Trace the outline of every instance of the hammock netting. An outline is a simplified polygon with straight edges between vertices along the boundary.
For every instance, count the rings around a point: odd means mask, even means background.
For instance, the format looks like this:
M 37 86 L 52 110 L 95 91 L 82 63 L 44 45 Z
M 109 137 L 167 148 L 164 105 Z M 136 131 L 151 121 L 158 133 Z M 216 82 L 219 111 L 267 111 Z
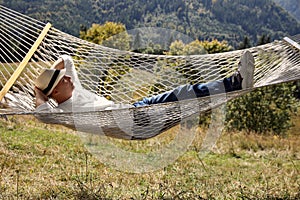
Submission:
M 47 123 L 61 124 L 82 131 L 95 133 L 123 139 L 144 139 L 152 137 L 174 126 L 187 117 L 204 112 L 223 104 L 229 100 L 251 91 L 244 90 L 201 98 L 187 100 L 136 108 L 122 108 L 110 110 L 85 112 L 59 113 L 35 113 L 33 82 L 43 68 L 50 67 L 59 56 L 65 54 L 72 56 L 82 84 L 84 88 L 92 92 L 105 97 L 119 104 L 131 104 L 144 97 L 161 93 L 174 88 L 182 84 L 207 82 L 227 77 L 235 71 L 240 58 L 245 51 L 241 50 L 224 53 L 187 56 L 174 56 L 141 54 L 109 48 L 82 40 L 51 27 L 47 34 L 16 81 L 1 102 L 1 115 L 31 114 L 43 119 Z M 42 31 L 46 24 L 4 7 L 0 5 L 0 88 L 2 89 L 24 58 Z M 248 49 L 254 56 L 255 60 L 254 89 L 260 87 L 297 80 L 300 78 L 300 57 L 299 50 L 300 34 L 281 40 Z

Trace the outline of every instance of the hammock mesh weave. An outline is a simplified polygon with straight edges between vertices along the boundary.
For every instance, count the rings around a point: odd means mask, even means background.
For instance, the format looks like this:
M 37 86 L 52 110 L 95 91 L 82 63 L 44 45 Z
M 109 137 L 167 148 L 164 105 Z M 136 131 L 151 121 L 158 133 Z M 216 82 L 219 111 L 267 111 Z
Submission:
M 0 113 L 4 115 L 15 114 L 32 114 L 41 118 L 47 123 L 61 124 L 78 130 L 111 136 L 124 139 L 144 139 L 152 137 L 177 124 L 186 117 L 209 110 L 249 91 L 241 91 L 195 99 L 181 101 L 144 107 L 87 112 L 59 113 L 34 113 L 34 103 L 33 82 L 43 67 L 49 67 L 60 55 L 65 54 L 72 56 L 81 81 L 84 88 L 120 104 L 130 104 L 146 96 L 158 94 L 171 89 L 182 84 L 207 82 L 227 77 L 235 71 L 239 60 L 244 51 L 240 50 L 225 53 L 188 56 L 181 56 L 149 55 L 117 50 L 98 45 L 82 40 L 51 27 L 46 36 L 19 77 L 1 102 L 2 108 Z M 4 7 L 0 5 L 0 60 L 0 88 L 2 89 L 36 40 L 46 24 L 33 19 Z M 300 34 L 289 38 L 294 44 L 285 40 L 278 41 L 248 49 L 254 55 L 255 61 L 254 89 L 260 87 L 296 80 L 300 79 L 300 60 L 298 43 L 300 42 Z

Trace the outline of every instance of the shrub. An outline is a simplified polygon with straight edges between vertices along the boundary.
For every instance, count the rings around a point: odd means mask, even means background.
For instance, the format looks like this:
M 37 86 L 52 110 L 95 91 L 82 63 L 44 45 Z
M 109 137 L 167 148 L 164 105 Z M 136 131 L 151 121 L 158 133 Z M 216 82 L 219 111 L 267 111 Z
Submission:
M 283 134 L 292 126 L 291 120 L 291 116 L 296 113 L 297 107 L 297 101 L 294 96 L 294 92 L 296 88 L 292 82 L 283 84 L 260 88 L 231 102 L 227 103 L 227 112 L 226 117 L 227 129 L 241 130 L 245 130 L 246 132 L 267 133 L 273 133 L 278 135 Z

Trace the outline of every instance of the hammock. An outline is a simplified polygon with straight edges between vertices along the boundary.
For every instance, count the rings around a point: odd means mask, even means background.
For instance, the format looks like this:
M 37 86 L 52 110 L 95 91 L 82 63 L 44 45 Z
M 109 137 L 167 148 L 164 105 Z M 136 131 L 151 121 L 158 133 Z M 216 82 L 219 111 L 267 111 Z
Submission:
M 50 24 L 46 24 L 11 10 L 0 5 L 0 85 L 1 115 L 33 115 L 43 119 L 45 123 L 60 124 L 81 131 L 95 133 L 123 139 L 145 139 L 153 137 L 170 128 L 180 123 L 181 120 L 214 108 L 225 103 L 229 100 L 251 91 L 245 90 L 206 97 L 137 108 L 121 108 L 112 110 L 85 112 L 59 113 L 34 113 L 34 101 L 33 82 L 43 67 L 49 67 L 60 55 L 65 54 L 72 56 L 82 84 L 85 89 L 121 104 L 130 104 L 146 96 L 158 94 L 176 87 L 182 84 L 207 82 L 223 78 L 233 73 L 236 69 L 239 60 L 244 51 L 240 50 L 224 53 L 203 55 L 183 56 L 147 55 L 113 49 L 87 42 L 53 28 Z M 300 79 L 300 61 L 299 50 L 300 34 L 283 40 L 248 49 L 255 57 L 254 89 L 260 87 L 292 81 Z

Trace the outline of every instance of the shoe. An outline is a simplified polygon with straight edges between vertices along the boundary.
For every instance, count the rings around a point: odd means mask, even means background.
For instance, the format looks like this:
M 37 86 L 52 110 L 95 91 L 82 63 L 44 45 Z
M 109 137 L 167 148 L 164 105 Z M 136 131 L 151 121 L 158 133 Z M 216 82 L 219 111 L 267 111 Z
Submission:
M 246 51 L 242 56 L 238 65 L 238 71 L 242 79 L 242 89 L 252 88 L 254 83 L 253 79 L 254 73 L 254 63 L 255 63 L 253 55 L 248 51 Z

